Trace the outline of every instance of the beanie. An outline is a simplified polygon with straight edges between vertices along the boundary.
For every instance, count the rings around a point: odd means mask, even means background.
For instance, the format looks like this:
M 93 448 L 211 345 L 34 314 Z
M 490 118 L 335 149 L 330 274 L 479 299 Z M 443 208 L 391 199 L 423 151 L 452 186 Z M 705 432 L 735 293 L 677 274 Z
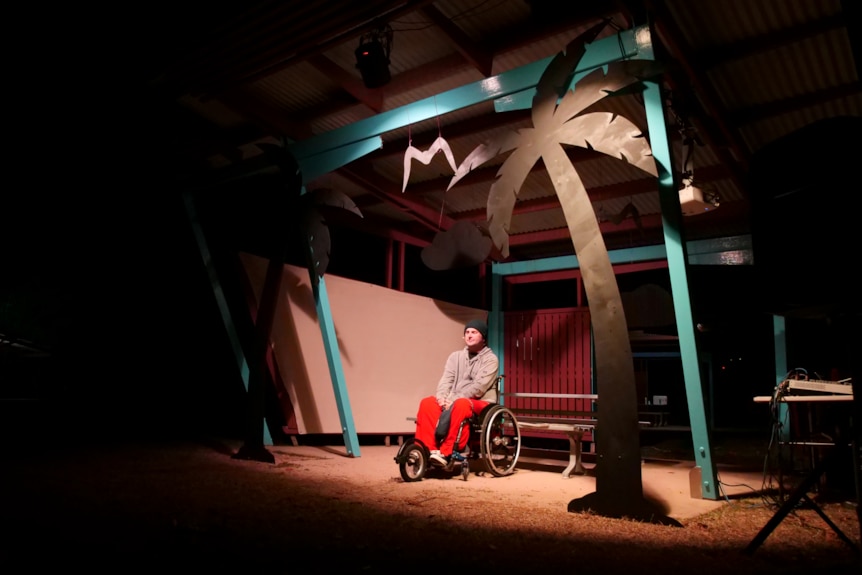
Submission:
M 465 328 L 465 332 L 468 328 L 472 328 L 480 332 L 483 337 L 483 339 L 487 340 L 488 334 L 488 328 L 487 324 L 483 321 L 478 319 L 474 319 L 466 323 Z

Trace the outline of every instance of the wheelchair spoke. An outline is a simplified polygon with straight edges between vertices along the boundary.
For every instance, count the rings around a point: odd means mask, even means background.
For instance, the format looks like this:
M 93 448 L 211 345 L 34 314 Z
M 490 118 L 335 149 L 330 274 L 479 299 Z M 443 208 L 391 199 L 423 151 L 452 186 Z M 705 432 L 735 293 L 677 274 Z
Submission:
M 492 407 L 485 417 L 481 437 L 481 455 L 488 470 L 495 476 L 503 476 L 511 474 L 514 470 L 520 451 L 520 434 L 515 416 L 507 407 L 497 405 Z

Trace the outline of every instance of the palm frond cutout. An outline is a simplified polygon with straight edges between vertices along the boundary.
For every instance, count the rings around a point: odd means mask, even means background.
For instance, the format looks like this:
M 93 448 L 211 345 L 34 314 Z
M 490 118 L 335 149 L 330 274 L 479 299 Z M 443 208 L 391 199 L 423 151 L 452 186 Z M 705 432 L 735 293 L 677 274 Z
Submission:
M 608 112 L 595 112 L 569 120 L 557 133 L 557 139 L 559 143 L 591 149 L 624 161 L 656 177 L 657 171 L 650 145 L 639 128 L 627 118 Z
M 477 167 L 500 155 L 513 149 L 518 146 L 521 137 L 519 133 L 510 131 L 506 133 L 501 137 L 485 143 L 481 144 L 474 149 L 456 169 L 455 173 L 448 186 L 447 191 L 452 188 L 455 184 Z
M 621 95 L 623 90 L 639 84 L 644 79 L 657 73 L 659 69 L 654 62 L 641 60 L 637 61 L 616 62 L 609 64 L 606 72 L 600 67 L 579 80 L 574 89 L 566 91 L 555 110 L 553 117 L 569 119 L 605 97 Z
M 542 74 L 536 88 L 536 93 L 533 98 L 532 113 L 533 127 L 540 128 L 552 120 L 557 101 L 565 92 L 575 71 L 577 63 L 582 59 L 587 47 L 607 25 L 607 21 L 603 21 L 581 34 L 566 46 L 565 50 L 558 53 L 552 60 Z
M 314 206 L 324 206 L 343 209 L 351 212 L 361 217 L 363 217 L 361 212 L 352 199 L 343 192 L 329 188 L 317 188 L 306 193 L 304 198 Z

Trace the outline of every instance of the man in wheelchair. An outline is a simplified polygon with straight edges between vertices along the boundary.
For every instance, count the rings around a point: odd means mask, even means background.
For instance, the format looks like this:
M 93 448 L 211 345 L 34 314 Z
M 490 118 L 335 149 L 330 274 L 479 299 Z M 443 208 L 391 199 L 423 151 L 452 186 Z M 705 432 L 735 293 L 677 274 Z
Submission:
M 431 465 L 447 473 L 460 463 L 462 479 L 466 480 L 471 470 L 470 460 L 477 460 L 483 470 L 476 470 L 479 475 L 486 471 L 496 477 L 504 477 L 514 472 L 520 450 L 520 432 L 516 417 L 510 409 L 497 403 L 500 382 L 498 358 L 486 344 L 487 326 L 484 321 L 472 320 L 465 325 L 464 335 L 465 347 L 449 356 L 434 395 L 421 399 L 417 415 L 415 436 L 402 444 L 395 457 L 402 479 L 406 482 L 421 481 Z
M 465 325 L 464 336 L 465 346 L 449 355 L 445 364 L 442 376 L 437 385 L 435 394 L 421 399 L 417 415 L 415 438 L 430 449 L 430 464 L 442 467 L 449 465 L 462 422 L 475 414 L 481 413 L 486 406 L 497 401 L 496 381 L 498 376 L 499 364 L 498 358 L 487 345 L 488 324 L 480 320 L 471 320 Z M 463 435 L 469 432 L 469 424 L 462 430 L 459 443 L 464 446 L 467 438 Z

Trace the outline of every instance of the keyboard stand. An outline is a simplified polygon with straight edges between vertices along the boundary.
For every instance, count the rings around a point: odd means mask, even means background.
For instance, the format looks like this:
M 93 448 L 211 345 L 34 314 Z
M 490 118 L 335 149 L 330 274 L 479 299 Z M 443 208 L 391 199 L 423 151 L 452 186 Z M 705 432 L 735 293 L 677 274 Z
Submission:
M 815 467 L 811 472 L 798 486 L 744 550 L 744 554 L 752 554 L 800 501 L 805 500 L 842 540 L 850 546 L 858 555 L 860 551 L 856 546 L 824 512 L 815 502 L 808 497 L 807 493 L 819 480 L 822 474 L 836 461 L 840 461 L 848 448 L 852 448 L 853 452 L 854 469 L 858 468 L 858 446 L 854 440 L 849 447 L 845 440 L 838 440 L 833 448 Z M 859 479 L 857 475 L 856 479 L 857 505 L 862 504 L 859 500 Z

